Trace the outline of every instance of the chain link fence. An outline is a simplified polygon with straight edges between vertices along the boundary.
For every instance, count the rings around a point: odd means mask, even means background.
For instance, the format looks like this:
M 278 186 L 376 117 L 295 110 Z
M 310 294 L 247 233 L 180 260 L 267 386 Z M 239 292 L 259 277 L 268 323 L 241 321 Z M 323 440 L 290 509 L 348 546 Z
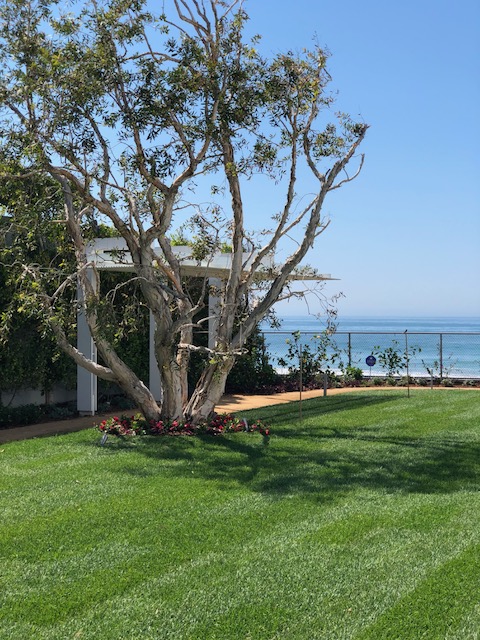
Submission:
M 311 376 L 326 372 L 341 375 L 372 377 L 400 377 L 408 375 L 415 378 L 438 379 L 444 381 L 450 379 L 480 380 L 480 332 L 445 332 L 441 333 L 419 332 L 348 332 L 340 331 L 331 333 L 263 331 L 269 361 L 278 373 L 292 374 L 301 370 L 305 381 Z M 374 357 L 368 361 L 373 365 L 367 366 L 366 359 L 370 356 Z

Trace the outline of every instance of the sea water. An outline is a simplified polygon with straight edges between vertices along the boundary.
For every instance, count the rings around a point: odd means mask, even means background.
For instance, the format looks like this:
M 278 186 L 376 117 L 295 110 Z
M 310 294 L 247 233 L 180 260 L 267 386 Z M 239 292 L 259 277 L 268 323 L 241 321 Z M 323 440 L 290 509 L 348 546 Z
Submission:
M 393 349 L 401 355 L 408 354 L 409 375 L 429 377 L 431 371 L 435 377 L 480 378 L 480 317 L 382 317 L 346 316 L 337 319 L 335 330 L 330 339 L 331 343 L 327 351 L 330 356 L 334 353 L 339 354 L 331 369 L 338 370 L 341 363 L 360 368 L 366 375 L 385 375 L 386 371 L 381 366 L 379 355 L 387 349 Z M 326 328 L 326 322 L 310 316 L 290 316 L 281 318 L 281 327 L 274 331 L 265 322 L 260 326 L 264 332 L 270 360 L 278 370 L 284 370 L 295 364 L 289 356 L 294 350 L 294 332 L 300 331 L 299 343 L 314 352 L 320 341 L 318 337 Z M 371 368 L 366 365 L 366 358 L 373 354 L 376 358 L 376 364 Z

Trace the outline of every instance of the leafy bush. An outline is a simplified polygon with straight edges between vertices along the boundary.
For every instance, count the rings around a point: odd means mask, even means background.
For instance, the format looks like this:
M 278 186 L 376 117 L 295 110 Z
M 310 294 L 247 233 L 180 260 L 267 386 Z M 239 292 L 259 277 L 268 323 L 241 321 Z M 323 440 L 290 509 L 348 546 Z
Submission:
M 7 407 L 0 405 L 0 429 L 29 425 L 44 421 L 52 420 L 65 419 L 77 415 L 77 412 L 72 403 L 67 403 L 56 405 L 42 405 L 28 404 L 16 407 Z
M 302 344 L 300 330 L 292 333 L 293 339 L 287 339 L 287 358 L 280 358 L 278 361 L 280 366 L 288 368 L 290 378 L 298 379 L 300 375 L 300 365 L 301 363 L 302 382 L 305 387 L 317 386 L 319 384 L 323 384 L 323 374 L 326 372 L 330 380 L 335 380 L 335 376 L 332 370 L 339 359 L 340 354 L 337 346 L 330 333 L 327 331 L 314 335 L 310 340 L 310 344 Z
M 19 407 L 6 407 L 0 406 L 0 427 L 5 428 L 11 426 L 22 426 L 40 421 L 43 416 L 43 407 L 31 404 L 27 404 Z
M 275 370 L 269 360 L 269 354 L 266 348 L 264 336 L 257 328 L 246 342 L 245 348 L 248 352 L 244 355 L 239 357 L 232 369 L 228 377 L 226 385 L 226 391 L 232 393 L 238 392 L 245 393 L 257 392 L 267 387 L 271 387 L 280 381 L 280 376 Z
M 344 371 L 343 378 L 343 382 L 348 385 L 359 383 L 363 380 L 363 372 L 360 368 L 351 366 L 347 366 Z
M 407 367 L 408 362 L 411 357 L 421 350 L 420 348 L 411 346 L 408 351 L 408 353 L 404 347 L 403 348 L 397 340 L 392 340 L 392 346 L 386 347 L 382 349 L 380 346 L 375 346 L 372 354 L 377 357 L 380 364 L 386 372 L 388 378 L 392 378 L 395 376 L 399 376 Z
M 76 407 L 76 403 L 71 402 L 71 403 L 60 404 L 56 404 L 44 406 L 44 416 L 46 419 L 57 420 L 62 420 L 67 419 L 71 417 L 77 416 L 78 413 Z

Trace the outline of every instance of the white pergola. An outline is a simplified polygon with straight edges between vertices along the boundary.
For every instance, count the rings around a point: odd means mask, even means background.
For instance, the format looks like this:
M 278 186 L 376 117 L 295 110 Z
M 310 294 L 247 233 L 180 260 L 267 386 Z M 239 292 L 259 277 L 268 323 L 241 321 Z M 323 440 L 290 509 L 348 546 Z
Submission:
M 209 347 L 214 348 L 217 331 L 217 313 L 219 309 L 220 299 L 211 292 L 218 288 L 222 280 L 227 279 L 230 272 L 232 253 L 219 253 L 200 262 L 192 257 L 192 249 L 188 246 L 174 246 L 173 250 L 181 265 L 182 276 L 190 277 L 206 277 L 209 281 L 209 317 L 208 321 Z M 134 265 L 124 238 L 103 238 L 90 241 L 87 246 L 87 261 L 95 265 L 98 271 L 117 271 L 134 272 Z M 97 387 L 97 376 L 78 365 L 77 370 L 77 409 L 81 415 L 95 415 L 98 406 Z M 77 314 L 77 349 L 93 362 L 97 362 L 97 350 L 88 327 L 82 305 L 79 304 Z M 149 388 L 156 400 L 160 400 L 160 375 L 154 352 L 154 319 L 150 313 L 149 348 Z M 259 279 L 270 279 L 275 276 L 272 256 L 262 259 L 262 267 L 259 271 Z M 315 274 L 309 275 L 300 273 L 289 278 L 296 280 L 313 280 L 317 281 L 334 280 L 330 274 Z M 255 257 L 255 254 L 245 254 L 245 267 L 246 271 Z M 92 283 L 98 287 L 99 283 L 93 283 L 93 271 L 91 271 Z M 162 261 L 160 249 L 158 250 L 158 259 Z M 79 300 L 82 295 L 79 289 Z

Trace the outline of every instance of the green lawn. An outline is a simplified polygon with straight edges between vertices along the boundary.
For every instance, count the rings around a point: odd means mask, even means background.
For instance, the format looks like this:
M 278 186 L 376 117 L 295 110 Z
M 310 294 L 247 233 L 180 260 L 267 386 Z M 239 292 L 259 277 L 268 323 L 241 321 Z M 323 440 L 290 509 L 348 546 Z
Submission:
M 382 640 L 431 638 L 468 640 L 480 637 L 480 391 L 413 391 L 408 399 L 405 391 L 349 393 L 303 402 L 303 421 L 299 422 L 297 405 L 275 406 L 253 413 L 271 423 L 273 434 L 267 448 L 259 435 L 235 434 L 219 438 L 142 438 L 126 441 L 110 439 L 102 448 L 95 430 L 0 446 L 0 638 L 20 640 L 251 639 L 313 640 L 317 638 Z

